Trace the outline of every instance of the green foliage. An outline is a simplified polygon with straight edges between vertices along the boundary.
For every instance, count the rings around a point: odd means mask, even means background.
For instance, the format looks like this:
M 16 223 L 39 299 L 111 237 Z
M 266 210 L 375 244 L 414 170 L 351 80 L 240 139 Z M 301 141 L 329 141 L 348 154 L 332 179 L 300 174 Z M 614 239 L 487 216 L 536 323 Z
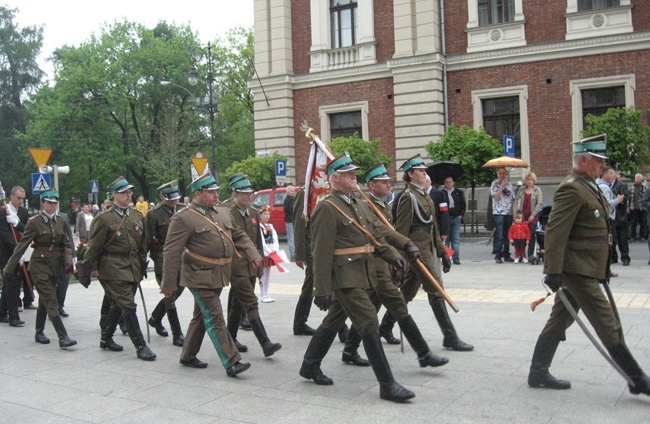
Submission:
M 439 142 L 430 142 L 425 147 L 432 160 L 454 161 L 460 163 L 464 171 L 464 176 L 457 182 L 457 186 L 464 187 L 473 187 L 485 185 L 489 185 L 494 178 L 495 170 L 482 168 L 483 164 L 489 160 L 503 156 L 503 148 L 502 144 L 485 132 L 483 128 L 478 131 L 464 125 L 458 129 L 452 124 Z
M 356 132 L 353 136 L 347 137 L 339 137 L 332 140 L 328 144 L 334 155 L 337 156 L 346 151 L 347 151 L 354 162 L 362 168 L 356 172 L 358 181 L 363 181 L 363 175 L 372 167 L 378 163 L 383 163 L 387 168 L 393 160 L 386 154 L 379 152 L 381 141 L 380 137 L 374 140 L 368 141 L 362 140 Z
M 238 173 L 243 173 L 247 175 L 255 191 L 275 187 L 275 161 L 279 159 L 287 159 L 276 153 L 270 156 L 260 157 L 249 157 L 241 161 L 233 163 L 220 177 L 220 198 L 223 200 L 227 199 L 232 193 L 227 183 L 230 177 Z
M 603 115 L 597 116 L 589 115 L 585 116 L 586 126 L 584 133 L 584 138 L 606 133 L 607 137 L 607 155 L 611 166 L 618 171 L 627 176 L 632 176 L 638 172 L 643 172 L 643 166 L 650 164 L 650 159 L 647 146 L 648 138 L 650 134 L 650 126 L 641 124 L 642 110 L 632 107 L 628 108 L 616 108 L 608 109 Z

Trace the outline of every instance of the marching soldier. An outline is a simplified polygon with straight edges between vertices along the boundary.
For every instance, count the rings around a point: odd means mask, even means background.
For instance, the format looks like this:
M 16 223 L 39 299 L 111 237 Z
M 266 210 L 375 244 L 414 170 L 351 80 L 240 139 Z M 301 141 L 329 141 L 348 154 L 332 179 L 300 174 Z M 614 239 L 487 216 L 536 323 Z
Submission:
M 327 311 L 327 315 L 312 338 L 305 354 L 299 375 L 320 385 L 331 385 L 334 381 L 322 373 L 320 366 L 340 327 L 348 316 L 361 336 L 370 363 L 380 385 L 380 395 L 382 399 L 400 402 L 413 398 L 415 394 L 397 383 L 393 376 L 379 336 L 377 312 L 367 292 L 376 285 L 375 252 L 400 269 L 405 268 L 405 261 L 392 247 L 388 246 L 374 224 L 376 218 L 366 202 L 351 197 L 357 186 L 355 172 L 358 168 L 345 152 L 330 162 L 326 170 L 330 176 L 331 193 L 317 205 L 312 215 L 312 250 L 314 273 L 315 304 L 322 310 Z
M 145 237 L 150 258 L 154 261 L 154 271 L 157 284 L 161 284 L 163 272 L 163 251 L 170 221 L 179 206 L 177 201 L 181 198 L 178 186 L 178 182 L 174 180 L 157 187 L 160 194 L 161 203 L 149 210 L 145 217 Z M 175 301 L 182 294 L 184 287 L 179 285 L 176 293 L 172 296 L 161 299 L 151 314 L 148 324 L 156 329 L 157 334 L 164 337 L 168 337 L 168 332 L 162 324 L 163 317 L 167 314 L 172 332 L 174 345 L 182 347 L 184 339 L 176 308 Z
M 138 358 L 147 361 L 155 360 L 156 356 L 145 343 L 136 313 L 135 294 L 142 279 L 146 272 L 146 256 L 143 219 L 142 214 L 130 206 L 133 186 L 122 176 L 109 185 L 115 203 L 112 208 L 99 214 L 92 222 L 88 247 L 83 260 L 83 267 L 98 275 L 100 283 L 111 302 L 110 308 L 101 331 L 100 348 L 115 351 L 122 351 L 123 347 L 113 341 L 113 336 L 120 317 L 123 317 L 130 338 L 136 349 Z M 89 285 L 89 276 L 84 275 L 88 280 L 81 283 Z
M 438 356 L 431 352 L 417 325 L 408 310 L 407 304 L 402 293 L 394 282 L 389 263 L 381 259 L 376 261 L 377 283 L 370 294 L 370 298 L 378 311 L 383 304 L 388 312 L 396 319 L 406 338 L 417 354 L 420 367 L 436 367 L 444 365 L 449 362 L 447 358 Z M 370 190 L 370 200 L 378 212 L 390 223 L 392 222 L 392 214 L 389 205 L 384 201 L 390 190 L 390 178 L 384 164 L 377 164 L 366 173 L 364 178 Z M 420 257 L 419 249 L 411 240 L 383 224 L 379 223 L 379 227 L 389 244 L 405 253 L 413 262 Z M 355 327 L 353 326 L 346 342 L 342 358 L 343 362 L 359 365 L 369 365 L 366 360 L 361 359 L 357 352 L 361 340 Z
M 69 338 L 59 312 L 59 306 L 56 294 L 57 283 L 63 273 L 69 273 L 72 268 L 71 244 L 66 229 L 66 224 L 62 216 L 57 214 L 59 194 L 53 190 L 48 190 L 41 193 L 41 212 L 27 223 L 23 236 L 16 247 L 4 270 L 5 274 L 14 274 L 18 262 L 33 241 L 34 249 L 28 268 L 34 285 L 39 294 L 39 298 L 35 328 L 35 342 L 47 345 L 50 341 L 44 334 L 45 321 L 48 315 L 57 333 L 60 347 L 65 348 L 78 344 L 75 340 Z
M 264 356 L 269 357 L 282 348 L 281 344 L 271 342 L 264 327 L 259 313 L 257 297 L 254 291 L 256 281 L 258 277 L 258 271 L 247 258 L 234 257 L 232 264 L 231 287 L 228 299 L 228 330 L 235 341 L 239 351 L 246 352 L 249 348 L 237 341 L 237 334 L 241 316 L 244 311 L 246 315 L 254 333 L 263 350 Z M 259 213 L 256 209 L 250 206 L 253 194 L 253 189 L 247 176 L 241 173 L 233 176 L 229 179 L 229 184 L 234 196 L 223 205 L 229 207 L 233 222 L 245 232 L 256 247 L 261 257 L 263 255 Z
M 261 256 L 244 231 L 233 222 L 230 212 L 227 208 L 217 206 L 219 197 L 217 191 L 219 187 L 211 173 L 205 173 L 190 184 L 189 188 L 193 195 L 193 202 L 186 208 L 176 213 L 171 219 L 163 253 L 163 276 L 161 290 L 166 297 L 173 297 L 178 291 L 178 285 L 186 286 L 194 297 L 194 312 L 188 328 L 180 359 L 181 364 L 195 368 L 206 368 L 208 364 L 197 358 L 206 330 L 210 337 L 228 376 L 233 377 L 251 367 L 249 363 L 242 363 L 240 355 L 232 338 L 226 328 L 222 306 L 219 297 L 224 287 L 228 285 L 233 257 L 245 256 L 255 269 L 263 263 Z

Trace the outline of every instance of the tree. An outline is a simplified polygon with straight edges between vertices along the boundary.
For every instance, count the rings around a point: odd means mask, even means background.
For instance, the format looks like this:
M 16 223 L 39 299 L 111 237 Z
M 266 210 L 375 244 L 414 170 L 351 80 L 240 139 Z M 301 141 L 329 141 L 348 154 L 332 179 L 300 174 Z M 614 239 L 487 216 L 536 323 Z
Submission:
M 379 148 L 381 144 L 381 139 L 379 138 L 370 141 L 366 141 L 360 138 L 357 132 L 353 136 L 347 137 L 339 137 L 332 140 L 328 144 L 334 155 L 337 156 L 346 151 L 347 151 L 354 162 L 362 168 L 356 172 L 358 181 L 363 181 L 363 175 L 371 168 L 378 163 L 381 163 L 388 167 L 392 161 L 390 157 L 383 153 L 379 152 Z
M 464 171 L 463 177 L 457 181 L 457 185 L 463 187 L 471 187 L 471 198 L 473 204 L 475 197 L 475 187 L 489 185 L 494 178 L 494 170 L 482 168 L 483 164 L 489 160 L 502 156 L 503 152 L 503 147 L 501 143 L 487 134 L 483 128 L 478 131 L 463 125 L 458 129 L 452 124 L 439 142 L 430 142 L 425 147 L 431 158 L 438 160 L 445 160 L 457 162 L 461 165 Z M 472 210 L 472 223 L 475 223 L 474 214 L 475 210 Z
M 650 126 L 641 124 L 642 110 L 632 107 L 628 108 L 610 108 L 603 114 L 599 116 L 589 115 L 585 116 L 586 126 L 584 133 L 584 138 L 607 133 L 607 154 L 611 166 L 618 171 L 627 176 L 633 176 L 636 172 L 641 172 L 644 165 L 650 164 L 650 158 L 648 153 L 647 142 L 650 135 Z
M 35 26 L 20 28 L 13 22 L 18 10 L 0 6 L 0 163 L 0 167 L 5 185 L 25 185 L 34 169 L 27 150 L 28 146 L 16 138 L 16 133 L 24 133 L 27 125 L 27 117 L 23 100 L 39 86 L 43 77 L 43 71 L 38 67 L 36 59 L 40 53 L 43 41 L 43 28 Z

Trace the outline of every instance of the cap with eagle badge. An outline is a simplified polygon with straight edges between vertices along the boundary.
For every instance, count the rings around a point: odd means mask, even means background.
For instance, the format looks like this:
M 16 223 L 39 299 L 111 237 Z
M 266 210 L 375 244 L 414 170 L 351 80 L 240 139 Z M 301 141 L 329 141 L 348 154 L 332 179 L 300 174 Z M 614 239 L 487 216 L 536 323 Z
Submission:
M 593 156 L 604 159 L 609 159 L 606 153 L 607 134 L 601 134 L 599 135 L 590 137 L 575 141 L 572 142 L 572 150 L 574 154 L 579 153 L 588 153 Z
M 427 169 L 427 165 L 425 165 L 424 161 L 420 154 L 417 154 L 411 158 L 406 161 L 400 168 L 405 173 L 413 169 Z
M 121 193 L 129 189 L 132 189 L 134 186 L 128 183 L 128 181 L 122 176 L 121 176 L 107 186 L 111 194 L 112 193 Z
M 353 162 L 348 152 L 344 152 L 330 162 L 327 166 L 327 172 L 329 176 L 336 172 L 344 172 L 361 169 L 360 167 Z
M 181 198 L 177 180 L 173 180 L 158 187 L 157 189 L 163 197 L 167 200 L 176 200 Z
M 238 193 L 250 193 L 254 192 L 254 190 L 247 175 L 242 173 L 238 173 L 230 177 L 228 183 L 232 191 Z
M 189 191 L 195 192 L 199 190 L 215 190 L 220 189 L 214 177 L 210 172 L 207 172 L 193 180 L 188 187 Z
M 391 180 L 387 170 L 383 164 L 378 163 L 367 171 L 364 177 L 366 184 L 373 180 Z

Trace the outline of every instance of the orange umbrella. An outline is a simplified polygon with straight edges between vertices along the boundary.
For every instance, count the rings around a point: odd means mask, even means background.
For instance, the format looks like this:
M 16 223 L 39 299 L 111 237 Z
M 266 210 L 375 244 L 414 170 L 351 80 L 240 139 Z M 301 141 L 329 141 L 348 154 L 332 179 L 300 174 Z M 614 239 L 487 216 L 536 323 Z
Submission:
M 507 156 L 503 156 L 498 158 L 487 161 L 483 166 L 483 168 L 527 168 L 530 166 L 526 162 L 520 159 Z

